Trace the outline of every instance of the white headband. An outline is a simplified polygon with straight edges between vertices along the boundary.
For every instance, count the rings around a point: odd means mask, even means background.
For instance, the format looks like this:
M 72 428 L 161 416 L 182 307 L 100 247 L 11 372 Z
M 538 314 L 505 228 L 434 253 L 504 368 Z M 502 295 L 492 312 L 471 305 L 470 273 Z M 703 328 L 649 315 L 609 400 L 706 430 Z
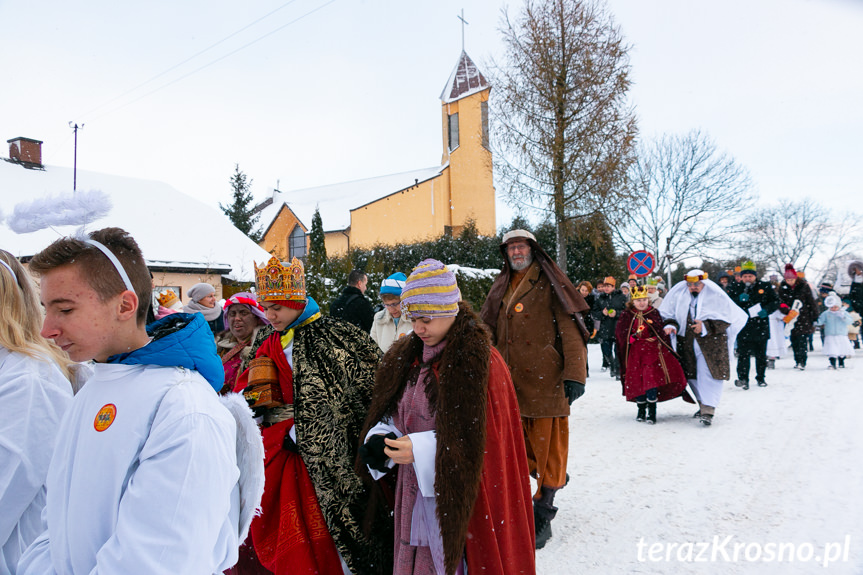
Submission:
M 97 248 L 110 260 L 121 277 L 127 289 L 134 292 L 136 292 L 125 270 L 120 262 L 114 254 L 108 248 L 98 241 L 91 239 L 85 239 L 84 242 Z
M 0 264 L 2 264 L 12 275 L 15 280 L 17 284 L 18 280 L 17 276 L 9 264 L 7 264 L 4 260 L 0 259 Z

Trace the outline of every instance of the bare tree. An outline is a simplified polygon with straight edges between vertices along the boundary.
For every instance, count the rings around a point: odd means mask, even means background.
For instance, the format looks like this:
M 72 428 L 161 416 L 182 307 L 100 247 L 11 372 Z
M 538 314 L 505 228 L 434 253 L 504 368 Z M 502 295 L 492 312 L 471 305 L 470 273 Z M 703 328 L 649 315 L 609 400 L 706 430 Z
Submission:
M 863 247 L 863 226 L 860 215 L 852 212 L 846 212 L 839 218 L 832 217 L 830 226 L 826 236 L 821 239 L 821 253 L 828 263 L 821 272 L 826 274 L 826 268 L 838 260 L 851 259 L 859 259 L 857 255 Z
M 540 210 L 553 217 L 557 235 L 557 264 L 566 269 L 566 235 L 570 225 L 600 213 L 611 219 L 627 198 L 623 184 L 625 173 L 632 159 L 632 149 L 637 130 L 634 112 L 625 99 L 630 85 L 627 47 L 603 4 L 595 0 L 527 0 L 515 23 L 504 13 L 501 28 L 506 49 L 502 65 L 493 64 L 493 83 L 497 95 L 492 101 L 495 114 L 495 165 L 505 192 L 514 203 Z
M 860 218 L 857 214 L 847 213 L 836 219 L 830 211 L 810 198 L 799 201 L 780 200 L 778 204 L 758 209 L 749 220 L 750 223 L 740 235 L 739 247 L 781 271 L 786 263 L 793 263 L 796 269 L 805 270 L 814 259 L 831 262 L 846 255 L 860 244 Z
M 703 257 L 718 249 L 731 245 L 732 233 L 755 200 L 747 170 L 732 158 L 719 150 L 711 139 L 696 129 L 684 135 L 666 135 L 653 142 L 642 146 L 628 173 L 628 188 L 634 203 L 628 218 L 612 226 L 616 239 L 622 247 L 631 251 L 646 249 L 655 255 L 659 270 L 667 269 L 671 264 L 692 257 Z

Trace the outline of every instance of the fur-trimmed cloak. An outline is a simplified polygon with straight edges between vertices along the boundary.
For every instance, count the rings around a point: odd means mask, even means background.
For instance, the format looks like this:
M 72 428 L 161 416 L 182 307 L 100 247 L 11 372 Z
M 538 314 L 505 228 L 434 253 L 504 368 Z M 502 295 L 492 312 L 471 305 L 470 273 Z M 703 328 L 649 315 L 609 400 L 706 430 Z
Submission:
M 298 449 L 314 486 L 320 508 L 330 532 L 342 557 L 355 575 L 384 574 L 391 571 L 386 542 L 363 534 L 362 521 L 365 515 L 368 491 L 354 471 L 361 426 L 369 404 L 374 383 L 374 370 L 380 358 L 379 348 L 368 335 L 352 325 L 326 317 L 295 329 L 292 354 L 295 419 Z M 259 330 L 252 347 L 256 350 L 274 331 L 270 325 Z
M 621 386 L 627 401 L 634 401 L 652 388 L 657 388 L 658 402 L 666 401 L 680 396 L 685 391 L 686 379 L 677 354 L 671 345 L 670 338 L 664 331 L 663 321 L 658 311 L 651 307 L 641 313 L 633 307 L 624 310 L 620 315 L 616 328 L 616 341 L 620 366 Z
M 441 529 L 447 574 L 454 573 L 463 556 L 467 559 L 468 573 L 499 574 L 535 573 L 533 514 L 525 447 L 518 406 L 509 372 L 500 355 L 491 345 L 489 336 L 476 315 L 465 303 L 461 303 L 459 314 L 449 332 L 445 349 L 433 367 L 439 377 L 437 386 L 431 385 L 430 403 L 435 409 L 437 448 L 435 459 L 435 485 L 438 523 Z M 414 333 L 394 343 L 377 369 L 375 389 L 362 437 L 377 423 L 394 413 L 409 380 L 417 376 L 422 355 L 423 343 Z

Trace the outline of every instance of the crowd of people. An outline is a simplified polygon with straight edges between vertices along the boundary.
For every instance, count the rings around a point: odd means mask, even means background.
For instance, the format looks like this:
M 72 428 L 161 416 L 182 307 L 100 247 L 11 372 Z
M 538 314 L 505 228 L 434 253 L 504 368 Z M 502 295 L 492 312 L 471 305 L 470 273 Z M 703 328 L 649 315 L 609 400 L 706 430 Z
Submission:
M 829 358 L 827 369 L 843 369 L 847 358 L 860 348 L 860 314 L 863 309 L 863 263 L 857 262 L 848 269 L 853 281 L 844 300 L 835 292 L 831 283 L 824 282 L 815 289 L 805 280 L 805 275 L 787 263 L 781 281 L 760 279 L 755 263 L 747 261 L 734 269 L 722 272 L 714 283 L 703 270 L 690 270 L 684 280 L 666 291 L 664 282 L 658 277 L 640 279 L 633 275 L 617 290 L 615 277 L 605 277 L 594 290 L 587 280 L 579 284 L 582 294 L 591 305 L 592 337 L 600 342 L 603 359 L 602 371 L 622 381 L 624 396 L 638 405 L 637 420 L 655 423 L 655 402 L 680 396 L 688 401 L 697 400 L 699 408 L 695 415 L 704 425 L 710 425 L 721 395 L 722 382 L 731 378 L 731 358 L 736 357 L 736 386 L 748 391 L 753 357 L 755 365 L 755 383 L 760 387 L 767 387 L 766 372 L 791 349 L 797 370 L 806 370 L 809 352 L 814 350 L 813 335 L 820 330 L 823 354 Z M 641 365 L 646 361 L 647 366 L 661 365 L 662 383 L 676 391 L 661 393 L 662 385 L 645 388 L 643 381 L 652 372 Z M 677 366 L 684 370 L 683 387 L 674 388 L 673 383 L 681 383 Z M 657 326 L 663 326 L 664 335 L 656 330 Z M 644 338 L 652 345 L 648 351 Z M 627 366 L 640 365 L 635 371 Z M 688 381 L 692 394 L 685 389 Z
M 863 267 L 856 274 L 846 303 L 826 284 L 820 298 L 789 263 L 779 286 L 761 280 L 751 261 L 713 281 L 700 269 L 691 270 L 669 290 L 661 279 L 629 277 L 618 289 L 614 276 L 574 284 L 527 230 L 512 230 L 501 237 L 502 266 L 479 312 L 463 301 L 455 274 L 440 261 L 427 258 L 407 273 L 394 273 L 381 282 L 379 311 L 366 296 L 369 276 L 355 269 L 327 315 L 306 290 L 303 261 L 255 263 L 256 287 L 217 301 L 215 285 L 193 285 L 185 307 L 173 291 L 154 295 L 153 280 L 135 239 L 119 228 L 105 228 L 82 238 L 61 238 L 34 256 L 26 270 L 11 254 L 0 254 L 0 575 L 65 573 L 396 574 L 535 573 L 535 554 L 552 536 L 556 494 L 567 487 L 572 404 L 585 394 L 588 377 L 587 344 L 600 342 L 603 371 L 620 380 L 623 396 L 637 407 L 636 421 L 656 424 L 658 403 L 680 397 L 699 406 L 695 416 L 705 427 L 711 425 L 736 354 L 736 386 L 748 390 L 753 357 L 756 384 L 764 387 L 771 360 L 785 353 L 788 335 L 798 370 L 806 368 L 812 335 L 820 326 L 830 369 L 841 369 L 859 344 L 849 336 L 863 307 Z

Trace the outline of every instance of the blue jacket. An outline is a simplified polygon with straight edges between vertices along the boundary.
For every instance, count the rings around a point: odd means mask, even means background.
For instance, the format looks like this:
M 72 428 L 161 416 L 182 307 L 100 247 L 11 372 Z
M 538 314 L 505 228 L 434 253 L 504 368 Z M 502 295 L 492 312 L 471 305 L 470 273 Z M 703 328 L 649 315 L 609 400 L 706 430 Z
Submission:
M 167 367 L 176 366 L 198 371 L 218 393 L 224 385 L 224 372 L 210 327 L 202 314 L 196 313 L 190 314 L 178 313 L 169 315 L 148 325 L 147 332 L 154 338 L 148 345 L 128 353 L 115 355 L 108 358 L 108 363 L 155 365 Z
M 835 336 L 839 335 L 847 337 L 848 333 L 848 326 L 853 323 L 853 320 L 846 310 L 841 310 L 834 312 L 826 310 L 820 314 L 817 325 L 824 326 L 824 336 Z

